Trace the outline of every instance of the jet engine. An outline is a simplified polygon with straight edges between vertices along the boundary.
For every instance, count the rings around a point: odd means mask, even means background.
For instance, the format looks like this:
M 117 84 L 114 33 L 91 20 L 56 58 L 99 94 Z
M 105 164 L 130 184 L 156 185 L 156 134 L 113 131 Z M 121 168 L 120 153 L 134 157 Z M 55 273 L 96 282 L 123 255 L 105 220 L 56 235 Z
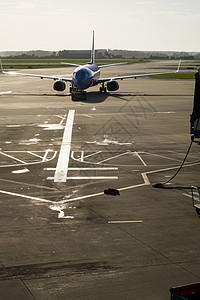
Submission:
M 56 80 L 53 86 L 54 90 L 59 91 L 64 91 L 66 87 L 66 86 L 65 82 L 61 80 L 57 80 L 57 82 Z
M 110 91 L 115 91 L 119 89 L 119 85 L 117 81 L 111 80 L 107 82 L 107 89 Z

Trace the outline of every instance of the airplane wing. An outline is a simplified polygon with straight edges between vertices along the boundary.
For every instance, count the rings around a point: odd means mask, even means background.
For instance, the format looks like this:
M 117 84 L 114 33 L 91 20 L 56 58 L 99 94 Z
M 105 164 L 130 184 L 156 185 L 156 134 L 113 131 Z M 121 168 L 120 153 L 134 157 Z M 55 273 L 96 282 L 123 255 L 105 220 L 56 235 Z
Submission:
M 107 78 L 101 78 L 97 80 L 97 83 L 100 83 L 112 80 L 121 80 L 131 78 L 135 78 L 135 79 L 139 77 L 144 77 L 154 75 L 172 74 L 174 74 L 178 73 L 180 68 L 181 61 L 180 59 L 178 67 L 176 71 L 168 72 L 151 73 L 145 74 L 139 74 L 131 75 L 119 76 Z
M 71 82 L 72 80 L 72 78 L 68 78 L 56 76 L 50 76 L 42 75 L 32 74 L 20 73 L 12 71 L 4 71 L 2 66 L 2 62 L 0 60 L 1 72 L 1 73 L 11 75 L 17 75 L 22 76 L 37 77 L 43 79 L 43 78 L 47 79 L 60 80 L 68 82 Z
M 109 64 L 103 65 L 98 65 L 99 68 L 104 68 L 114 66 L 122 65 L 129 64 L 127 62 L 124 62 L 120 63 Z

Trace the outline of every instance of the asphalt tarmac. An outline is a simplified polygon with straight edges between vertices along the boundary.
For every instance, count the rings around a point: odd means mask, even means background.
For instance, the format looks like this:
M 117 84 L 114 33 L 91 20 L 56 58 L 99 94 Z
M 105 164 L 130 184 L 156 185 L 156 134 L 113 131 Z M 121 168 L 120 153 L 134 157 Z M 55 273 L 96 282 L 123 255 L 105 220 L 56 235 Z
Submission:
M 184 157 L 190 143 L 190 127 L 189 122 L 193 104 L 194 80 L 168 80 L 148 78 L 132 79 L 120 81 L 120 90 L 101 95 L 97 86 L 89 90 L 86 101 L 72 102 L 68 90 L 58 95 L 52 88 L 53 84 L 51 80 L 0 75 L 0 270 L 0 299 L 38 299 L 153 299 L 170 299 L 169 288 L 176 286 L 200 281 L 200 220 L 193 207 L 190 189 L 156 189 L 151 186 L 155 183 L 167 181 L 176 172 Z M 198 186 L 200 177 L 199 144 L 194 142 L 185 166 L 170 183 L 169 187 L 186 186 Z M 115 67 L 103 71 L 102 76 L 138 73 L 161 70 L 165 71 L 166 61 L 155 66 L 151 63 Z M 31 73 L 55 75 L 64 73 L 64 69 L 50 69 L 46 70 L 32 70 Z M 108 188 L 117 189 L 120 195 L 107 195 L 103 191 Z M 67 73 L 73 69 L 66 68 Z

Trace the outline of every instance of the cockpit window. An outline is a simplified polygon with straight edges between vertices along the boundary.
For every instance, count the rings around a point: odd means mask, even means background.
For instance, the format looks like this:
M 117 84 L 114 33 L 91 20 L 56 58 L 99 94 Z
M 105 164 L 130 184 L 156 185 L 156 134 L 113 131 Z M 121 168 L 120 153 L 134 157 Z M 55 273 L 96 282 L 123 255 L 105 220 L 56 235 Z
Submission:
M 77 77 L 86 77 L 87 76 L 86 72 L 85 72 L 81 70 L 82 71 L 78 71 L 76 74 Z

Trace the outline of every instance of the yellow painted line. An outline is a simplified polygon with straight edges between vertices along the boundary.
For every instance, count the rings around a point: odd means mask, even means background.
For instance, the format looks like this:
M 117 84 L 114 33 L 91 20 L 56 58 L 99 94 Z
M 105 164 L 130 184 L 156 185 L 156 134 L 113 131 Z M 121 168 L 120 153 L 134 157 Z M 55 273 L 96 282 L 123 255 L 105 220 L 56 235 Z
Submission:
M 168 168 L 161 169 L 150 171 L 142 174 L 150 174 L 160 172 L 171 170 L 180 168 L 180 164 L 179 166 L 176 166 Z M 182 168 L 187 167 L 194 166 L 200 164 L 200 162 L 197 162 L 193 163 L 189 163 L 182 166 Z
M 104 195 L 104 192 L 99 192 L 99 193 L 82 196 L 66 200 L 59 201 L 57 202 L 41 198 L 37 197 L 32 197 L 32 196 L 15 193 L 10 192 L 8 191 L 0 190 L 0 193 L 22 198 L 39 201 L 46 203 L 55 204 L 64 204 L 70 202 L 77 201 L 89 198 L 91 198 Z M 151 184 L 147 176 L 147 174 L 148 174 L 170 170 L 175 169 L 180 167 L 178 166 L 176 167 L 168 168 L 157 170 L 151 171 L 144 173 L 141 174 L 143 178 L 144 182 L 143 184 L 134 185 L 121 188 L 118 188 L 119 191 L 121 191 L 139 187 Z M 121 223 L 141 223 L 144 221 L 139 221 L 108 221 L 108 223 L 112 224 L 116 223 L 120 224 Z M 200 162 L 195 162 L 197 163 L 190 163 L 182 167 L 188 167 L 200 164 Z M 54 155 L 55 156 L 57 152 L 55 152 Z M 52 159 L 53 158 L 49 159 L 52 160 Z
M 150 182 L 147 175 L 145 174 L 147 173 L 141 173 L 141 174 L 146 185 L 149 185 L 150 183 Z
M 121 188 L 117 188 L 117 190 L 121 191 L 130 189 L 135 188 L 136 188 L 147 185 L 146 183 L 141 183 L 143 184 L 134 185 Z

